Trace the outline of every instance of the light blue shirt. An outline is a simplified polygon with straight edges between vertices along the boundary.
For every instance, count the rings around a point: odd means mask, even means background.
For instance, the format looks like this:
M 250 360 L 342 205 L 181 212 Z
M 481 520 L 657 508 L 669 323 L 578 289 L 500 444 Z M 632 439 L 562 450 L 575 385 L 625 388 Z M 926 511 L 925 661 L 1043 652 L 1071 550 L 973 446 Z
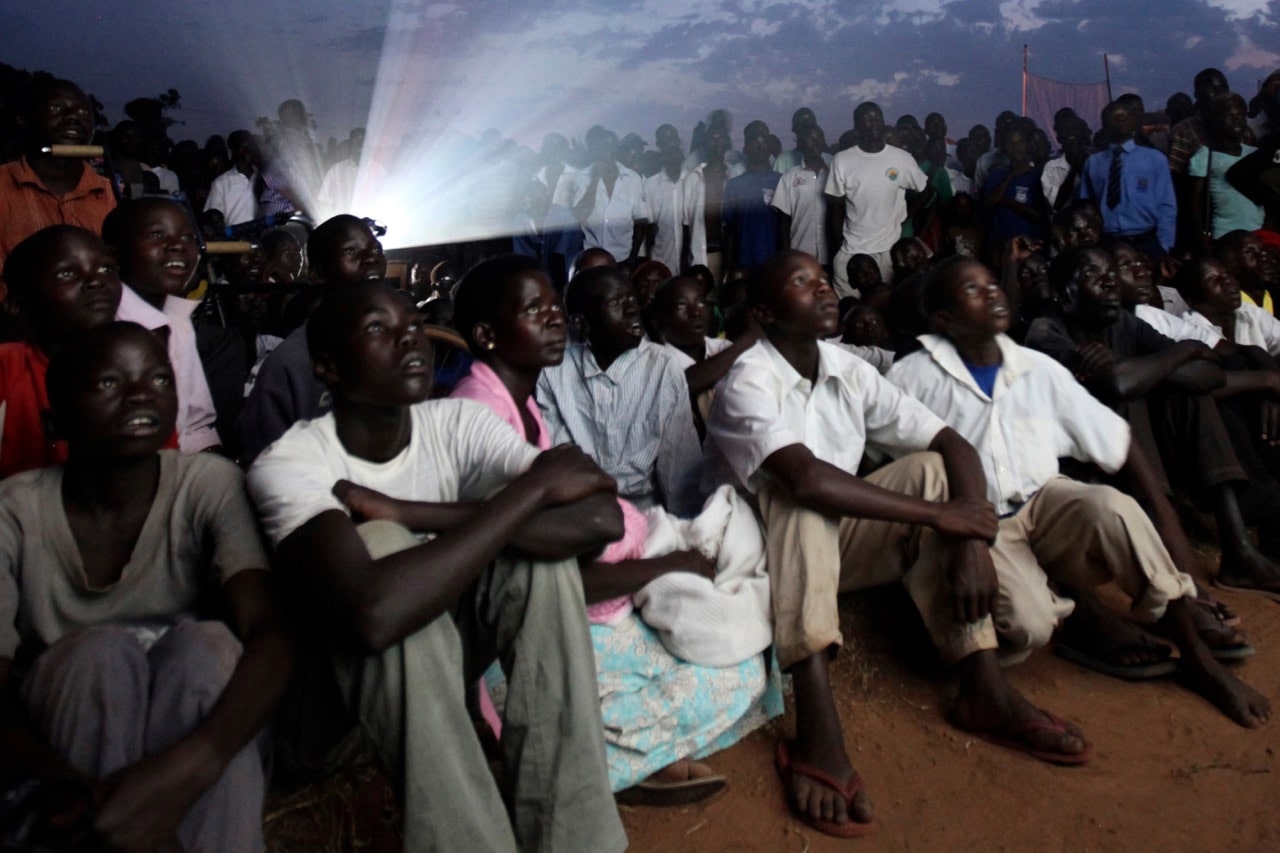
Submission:
M 1078 191 L 1079 198 L 1094 201 L 1101 208 L 1104 234 L 1120 236 L 1133 236 L 1154 230 L 1162 247 L 1168 252 L 1175 241 L 1177 206 L 1167 158 L 1159 151 L 1138 145 L 1131 139 L 1122 144 L 1122 185 L 1119 205 L 1112 209 L 1106 203 L 1113 145 L 1094 154 L 1086 160 Z

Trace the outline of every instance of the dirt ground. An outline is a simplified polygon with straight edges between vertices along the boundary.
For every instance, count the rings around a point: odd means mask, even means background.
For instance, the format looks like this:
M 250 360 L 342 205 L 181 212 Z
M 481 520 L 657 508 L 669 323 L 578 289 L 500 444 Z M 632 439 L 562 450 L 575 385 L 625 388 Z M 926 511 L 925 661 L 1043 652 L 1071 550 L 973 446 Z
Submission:
M 844 599 L 840 607 L 846 643 L 834 665 L 834 684 L 853 761 L 863 776 L 878 815 L 878 834 L 861 840 L 835 840 L 810 829 L 790 816 L 772 760 L 776 738 L 793 733 L 791 713 L 706 762 L 730 779 L 728 790 L 708 803 L 669 809 L 620 807 L 633 851 L 770 851 L 879 850 L 1088 851 L 1280 851 L 1280 604 L 1225 592 L 1220 597 L 1239 612 L 1257 653 L 1234 670 L 1273 701 L 1277 717 L 1259 730 L 1244 730 L 1171 679 L 1133 684 L 1087 671 L 1042 649 L 1007 675 L 1035 703 L 1081 725 L 1094 746 L 1094 759 L 1085 767 L 1054 767 L 979 740 L 950 727 L 944 715 L 955 687 L 930 650 L 913 608 L 900 589 L 885 589 Z M 368 764 L 268 801 L 266 825 L 269 850 L 279 853 L 399 849 L 401 825 L 393 791 L 378 769 Z
M 675 809 L 621 808 L 633 851 L 815 851 L 858 848 L 866 850 L 1280 851 L 1280 765 L 1280 605 L 1258 598 L 1223 593 L 1221 598 L 1238 611 L 1258 654 L 1234 667 L 1237 673 L 1275 702 L 1278 717 L 1257 731 L 1241 728 L 1172 680 L 1132 684 L 1087 671 L 1044 649 L 1008 673 L 1013 684 L 1038 704 L 1080 724 L 1095 747 L 1094 759 L 1085 767 L 1055 767 L 981 741 L 948 726 L 944 714 L 955 686 L 938 667 L 910 663 L 930 658 L 920 645 L 909 607 L 892 592 L 872 592 L 841 604 L 846 642 L 833 669 L 846 740 L 876 807 L 879 827 L 872 838 L 850 841 L 825 837 L 790 816 L 771 757 L 777 737 L 792 733 L 792 713 L 707 762 L 730 779 L 728 790 L 708 803 Z

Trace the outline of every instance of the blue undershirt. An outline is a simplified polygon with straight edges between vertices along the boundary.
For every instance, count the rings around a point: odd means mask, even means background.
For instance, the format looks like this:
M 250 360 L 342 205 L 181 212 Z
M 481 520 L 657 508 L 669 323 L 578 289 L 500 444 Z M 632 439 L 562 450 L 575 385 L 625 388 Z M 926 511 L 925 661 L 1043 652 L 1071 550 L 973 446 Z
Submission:
M 996 380 L 1000 367 L 1000 362 L 990 366 L 978 366 L 965 361 L 964 364 L 980 388 L 988 397 L 992 397 Z

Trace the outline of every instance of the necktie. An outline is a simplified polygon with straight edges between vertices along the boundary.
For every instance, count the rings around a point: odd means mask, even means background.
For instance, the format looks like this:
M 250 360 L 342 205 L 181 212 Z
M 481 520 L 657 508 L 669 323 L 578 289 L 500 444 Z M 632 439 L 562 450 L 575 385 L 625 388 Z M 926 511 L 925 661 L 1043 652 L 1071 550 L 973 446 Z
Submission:
M 1119 145 L 1112 148 L 1112 156 L 1107 185 L 1107 194 L 1106 201 L 1108 208 L 1114 209 L 1119 205 L 1121 198 L 1122 168 L 1122 158 L 1123 150 Z

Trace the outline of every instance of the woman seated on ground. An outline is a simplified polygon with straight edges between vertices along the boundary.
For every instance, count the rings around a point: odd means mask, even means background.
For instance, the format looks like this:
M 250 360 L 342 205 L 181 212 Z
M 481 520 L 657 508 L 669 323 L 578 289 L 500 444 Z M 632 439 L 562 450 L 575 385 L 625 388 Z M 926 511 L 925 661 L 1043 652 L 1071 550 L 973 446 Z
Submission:
M 292 655 L 288 638 L 274 617 L 263 551 L 238 469 L 221 457 L 161 450 L 173 432 L 177 404 L 174 378 L 163 341 L 138 325 L 113 322 L 61 347 L 48 365 L 52 422 L 70 449 L 67 463 L 10 477 L 0 487 L 0 741 L 14 750 L 0 763 L 81 791 L 97 833 L 110 849 L 261 850 L 264 769 L 256 740 L 287 678 Z
M 727 781 L 698 760 L 729 746 L 782 711 L 781 696 L 760 654 L 734 666 L 720 668 L 690 664 L 669 653 L 656 632 L 632 608 L 631 595 L 662 574 L 692 571 L 711 578 L 716 567 L 697 551 L 680 551 L 644 560 L 646 517 L 623 501 L 626 534 L 582 570 L 598 673 L 610 780 L 614 791 L 631 790 L 621 799 L 652 804 L 677 804 L 699 800 L 722 789 Z M 534 259 L 510 255 L 481 263 L 466 275 L 456 291 L 455 320 L 476 358 L 469 375 L 452 394 L 488 405 L 530 443 L 547 450 L 551 440 L 532 396 L 541 368 L 561 363 L 568 340 L 561 299 Z

